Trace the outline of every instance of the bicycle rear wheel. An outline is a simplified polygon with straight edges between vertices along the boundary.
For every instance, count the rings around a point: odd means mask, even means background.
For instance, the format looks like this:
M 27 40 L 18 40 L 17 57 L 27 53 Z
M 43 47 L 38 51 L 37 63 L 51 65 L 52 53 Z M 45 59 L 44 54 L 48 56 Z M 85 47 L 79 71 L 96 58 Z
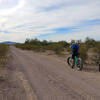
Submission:
M 72 59 L 72 57 L 68 57 L 67 62 L 70 67 L 73 68 Z

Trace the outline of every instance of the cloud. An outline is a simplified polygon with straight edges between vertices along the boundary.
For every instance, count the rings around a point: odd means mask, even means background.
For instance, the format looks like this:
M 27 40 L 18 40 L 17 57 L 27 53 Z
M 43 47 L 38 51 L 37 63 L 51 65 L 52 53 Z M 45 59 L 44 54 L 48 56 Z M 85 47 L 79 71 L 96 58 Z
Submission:
M 24 42 L 26 38 L 33 38 L 38 37 L 41 39 L 46 39 L 50 40 L 50 39 L 54 41 L 58 40 L 68 39 L 64 37 L 67 36 L 69 41 L 72 38 L 76 37 L 77 39 L 80 38 L 82 37 L 80 36 L 85 36 L 81 39 L 84 39 L 87 35 L 88 32 L 90 37 L 92 37 L 95 32 L 95 39 L 98 39 L 99 34 L 100 22 L 100 1 L 98 0 L 74 0 L 50 0 L 26 0 L 0 0 L 0 5 L 2 5 L 2 9 L 0 9 L 0 39 L 1 41 L 10 40 L 8 41 L 13 40 L 19 42 Z M 5 4 L 4 1 L 7 1 Z M 8 34 L 4 33 L 7 32 L 8 32 Z M 69 28 L 70 30 L 70 31 L 68 30 Z M 93 29 L 93 31 L 90 30 Z M 54 34 L 54 39 L 53 37 Z
M 76 40 L 80 40 L 80 39 L 84 41 L 86 38 L 87 37 L 94 38 L 92 39 L 100 40 L 100 32 L 99 34 L 100 30 L 100 24 L 99 26 L 95 26 L 94 28 L 94 26 L 90 27 L 86 28 L 88 27 L 85 27 L 81 29 L 73 29 L 73 31 L 62 34 L 55 34 L 55 33 L 50 35 L 46 35 L 42 36 L 41 34 L 41 37 L 38 37 L 39 39 L 44 40 L 45 39 L 51 41 L 49 40 L 55 41 L 64 40 L 69 42 L 73 39 Z
M 3 15 L 8 15 L 6 16 L 13 14 L 15 13 L 13 12 L 17 12 L 15 11 L 23 7 L 25 3 L 25 0 L 14 0 L 16 1 L 10 0 L 2 0 L 0 4 L 0 13 L 1 17 Z

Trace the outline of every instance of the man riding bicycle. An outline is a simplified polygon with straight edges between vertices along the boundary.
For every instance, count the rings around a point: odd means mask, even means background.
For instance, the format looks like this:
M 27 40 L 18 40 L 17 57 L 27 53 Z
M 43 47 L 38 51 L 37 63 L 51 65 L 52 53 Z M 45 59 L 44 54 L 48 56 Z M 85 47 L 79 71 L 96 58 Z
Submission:
M 79 53 L 79 44 L 78 46 L 79 42 L 78 40 L 75 44 L 75 40 L 72 40 L 72 46 L 71 44 L 72 52 L 72 66 L 73 64 L 72 69 L 74 67 L 75 57 L 78 57 Z

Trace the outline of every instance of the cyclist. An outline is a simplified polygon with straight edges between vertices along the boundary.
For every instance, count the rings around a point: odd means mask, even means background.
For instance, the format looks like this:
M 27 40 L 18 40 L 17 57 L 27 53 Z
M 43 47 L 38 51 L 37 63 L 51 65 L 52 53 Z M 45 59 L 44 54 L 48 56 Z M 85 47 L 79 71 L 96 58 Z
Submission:
M 79 42 L 78 40 L 75 44 L 75 40 L 72 40 L 72 46 L 71 44 L 72 52 L 72 69 L 74 67 L 75 57 L 79 55 L 79 44 L 78 46 Z

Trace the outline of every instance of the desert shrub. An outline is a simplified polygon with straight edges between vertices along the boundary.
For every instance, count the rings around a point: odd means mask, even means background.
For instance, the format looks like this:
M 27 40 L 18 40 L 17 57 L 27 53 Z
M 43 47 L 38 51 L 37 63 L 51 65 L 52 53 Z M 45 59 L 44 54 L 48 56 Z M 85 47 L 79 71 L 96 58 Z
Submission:
M 60 45 L 55 45 L 55 48 L 54 46 L 53 51 L 57 54 L 62 54 L 62 51 L 64 51 L 64 48 Z
M 88 57 L 87 53 L 88 51 L 88 50 L 85 44 L 81 44 L 83 45 L 80 45 L 80 51 L 79 49 L 80 56 L 83 60 L 85 63 L 85 61 Z
M 51 50 L 55 52 L 57 54 L 61 54 L 62 52 L 63 50 L 64 52 L 64 48 L 61 44 L 54 42 L 56 43 L 52 43 L 45 47 L 47 51 L 48 50 Z
M 41 43 L 42 46 L 47 46 L 49 42 L 47 40 L 43 40 Z
M 10 46 L 6 45 L 0 44 L 0 57 L 5 56 L 8 50 L 8 47 Z
M 87 37 L 85 41 L 85 43 L 88 49 L 91 48 L 93 48 L 95 46 L 96 42 L 94 39 L 90 38 Z
M 98 41 L 95 43 L 94 50 L 97 54 L 98 53 L 100 52 L 100 42 Z
M 45 40 L 41 41 L 40 41 L 37 39 L 33 39 L 29 40 L 31 39 L 26 39 L 25 43 L 22 45 L 22 48 L 25 49 L 37 51 L 37 52 L 42 51 L 43 52 L 47 50 L 52 50 L 57 54 L 61 54 L 61 53 L 68 44 L 67 42 L 63 41 L 55 42 L 49 41 L 49 42 Z M 24 45 L 24 46 L 23 47 L 23 45 Z M 19 45 L 19 47 L 20 47 L 20 46 Z
M 45 51 L 43 47 L 44 46 L 38 45 L 32 45 L 31 50 L 34 50 L 36 52 L 44 52 Z
M 95 53 L 98 55 L 94 58 L 96 58 L 95 62 L 98 64 L 100 64 L 100 41 L 97 41 L 93 49 L 94 49 L 94 53 Z
M 45 50 L 43 46 L 34 44 L 26 43 L 24 44 L 16 44 L 15 46 L 18 48 L 25 50 L 33 50 L 38 52 L 42 51 L 43 53 Z
M 16 43 L 15 46 L 16 47 L 24 50 L 24 44 Z
M 72 45 L 70 42 L 66 47 L 66 49 L 68 52 L 72 52 L 71 44 Z
M 66 48 L 69 44 L 65 41 L 59 41 L 58 44 L 62 46 L 64 48 Z

